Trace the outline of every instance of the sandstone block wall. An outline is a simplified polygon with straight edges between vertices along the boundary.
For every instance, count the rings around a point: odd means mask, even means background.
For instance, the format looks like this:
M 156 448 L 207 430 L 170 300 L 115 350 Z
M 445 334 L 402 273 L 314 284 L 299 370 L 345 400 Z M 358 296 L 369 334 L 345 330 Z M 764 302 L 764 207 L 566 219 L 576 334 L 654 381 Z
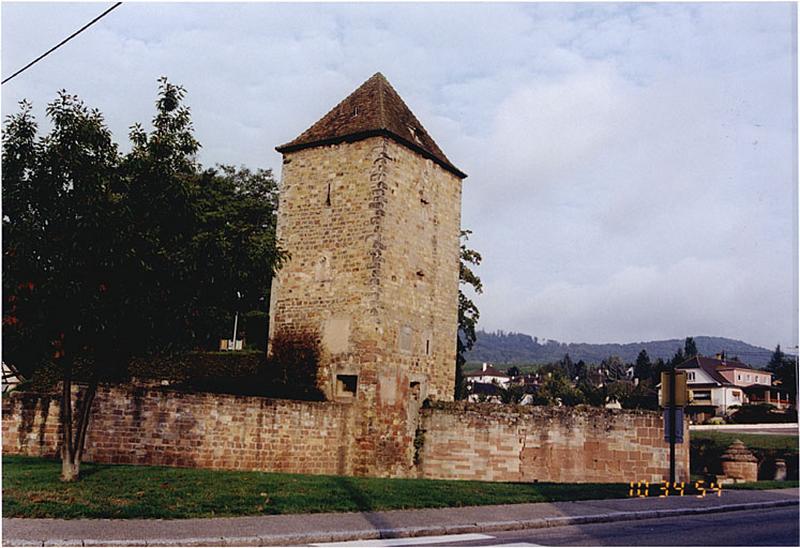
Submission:
M 669 444 L 663 441 L 662 416 L 657 412 L 601 409 L 586 407 L 575 408 L 452 403 L 438 405 L 422 411 L 420 426 L 424 441 L 419 457 L 418 474 L 425 478 L 503 481 L 598 482 L 661 481 L 669 475 Z M 676 473 L 678 481 L 689 481 L 689 431 L 685 423 L 683 436 L 687 443 L 676 445 Z
M 423 400 L 427 395 L 439 400 L 453 399 L 458 299 L 461 180 L 435 163 L 385 137 L 373 137 L 353 142 L 315 147 L 288 153 L 284 157 L 277 227 L 278 241 L 292 256 L 273 279 L 270 340 L 280 331 L 310 331 L 319 335 L 326 353 L 321 378 L 324 391 L 332 398 L 337 397 L 336 374 L 360 374 L 363 366 L 401 366 L 419 386 Z
M 350 405 L 206 394 L 191 394 L 148 388 L 99 387 L 86 440 L 85 460 L 94 462 L 159 465 L 205 468 L 253 470 L 317 474 L 350 474 L 348 447 L 350 414 Z M 59 397 L 45 394 L 9 393 L 2 396 L 3 453 L 53 457 L 59 453 Z
M 407 416 L 408 423 L 418 425 L 418 465 L 414 465 L 413 439 L 406 439 L 405 423 L 378 425 L 358 416 L 359 407 L 351 404 L 302 402 L 208 394 L 186 394 L 157 388 L 101 387 L 98 393 L 87 438 L 86 460 L 95 462 L 253 470 L 316 474 L 361 475 L 495 481 L 594 482 L 662 481 L 668 474 L 668 444 L 664 443 L 660 413 L 588 408 L 555 408 L 485 404 L 441 403 Z M 2 396 L 3 453 L 53 457 L 59 453 L 59 405 L 57 396 L 14 392 Z M 688 443 L 677 445 L 678 481 L 688 481 L 689 452 Z M 366 456 L 381 457 L 367 468 Z M 380 413 L 371 417 L 375 420 L 392 415 Z

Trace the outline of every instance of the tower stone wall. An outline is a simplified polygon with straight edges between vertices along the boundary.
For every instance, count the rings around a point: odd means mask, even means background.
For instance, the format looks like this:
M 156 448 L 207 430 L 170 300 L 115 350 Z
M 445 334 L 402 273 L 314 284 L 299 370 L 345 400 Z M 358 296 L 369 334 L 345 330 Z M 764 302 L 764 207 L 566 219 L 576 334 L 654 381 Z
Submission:
M 351 455 L 352 473 L 360 475 L 407 475 L 413 464 L 413 445 L 421 402 L 426 398 L 442 401 L 453 400 L 457 331 L 460 233 L 461 173 L 451 166 L 382 76 L 376 75 L 303 135 L 315 135 L 311 143 L 278 148 L 284 154 L 277 228 L 278 242 L 291 256 L 273 280 L 270 326 L 270 341 L 284 333 L 310 333 L 321 341 L 322 359 L 318 382 L 329 399 L 356 405 Z M 349 135 L 326 139 L 323 130 L 334 131 L 355 119 L 370 124 Z M 404 128 L 417 145 L 397 134 Z

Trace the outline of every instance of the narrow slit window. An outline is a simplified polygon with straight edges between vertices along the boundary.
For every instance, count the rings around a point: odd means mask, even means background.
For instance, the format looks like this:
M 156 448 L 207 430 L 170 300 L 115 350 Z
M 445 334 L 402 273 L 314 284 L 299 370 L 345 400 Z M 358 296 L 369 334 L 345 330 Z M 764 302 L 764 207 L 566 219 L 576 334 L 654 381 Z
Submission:
M 327 187 L 326 206 L 331 206 L 331 185 L 332 184 L 328 183 Z

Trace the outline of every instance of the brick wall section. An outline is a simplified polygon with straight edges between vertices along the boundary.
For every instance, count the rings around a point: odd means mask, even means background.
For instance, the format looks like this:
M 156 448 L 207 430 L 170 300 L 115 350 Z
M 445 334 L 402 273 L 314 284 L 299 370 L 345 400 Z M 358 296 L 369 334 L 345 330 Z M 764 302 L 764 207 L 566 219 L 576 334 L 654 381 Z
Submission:
M 422 410 L 420 427 L 424 432 L 424 444 L 420 453 L 419 476 L 426 478 L 501 481 L 601 482 L 660 481 L 669 477 L 669 445 L 663 441 L 663 427 L 661 414 L 657 412 L 601 409 L 588 407 L 568 408 L 555 408 L 532 406 L 504 406 L 493 404 L 467 404 L 458 402 L 435 404 L 433 408 Z M 688 442 L 676 445 L 676 476 L 679 481 L 689 481 L 689 463 L 688 424 L 684 424 L 684 438 Z
M 85 459 L 92 462 L 161 465 L 223 469 L 235 469 L 317 474 L 350 474 L 348 448 L 351 408 L 348 404 L 305 402 L 208 394 L 189 394 L 153 388 L 100 387 L 93 408 L 92 420 L 87 435 Z M 59 405 L 58 396 L 20 393 L 10 393 L 2 396 L 3 454 L 52 456 L 57 454 Z

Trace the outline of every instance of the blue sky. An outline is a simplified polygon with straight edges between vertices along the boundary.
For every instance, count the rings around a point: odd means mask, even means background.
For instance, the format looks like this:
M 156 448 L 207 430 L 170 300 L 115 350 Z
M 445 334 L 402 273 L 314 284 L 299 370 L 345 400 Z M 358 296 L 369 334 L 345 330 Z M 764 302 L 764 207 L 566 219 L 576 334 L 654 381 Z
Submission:
M 165 75 L 188 89 L 203 164 L 228 163 L 281 170 L 275 146 L 294 138 L 374 72 L 383 72 L 455 165 L 469 174 L 464 184 L 462 225 L 475 231 L 471 242 L 483 255 L 484 294 L 478 297 L 482 328 L 511 330 L 571 342 L 624 342 L 693 335 L 729 336 L 768 347 L 797 345 L 797 110 L 796 5 L 787 3 L 731 4 L 125 4 L 85 33 L 2 88 L 2 115 L 13 112 L 19 99 L 32 99 L 42 122 L 45 104 L 63 87 L 101 110 L 124 149 L 129 125 L 151 119 L 158 76 Z M 108 4 L 2 4 L 2 75 L 6 76 L 101 12 Z

